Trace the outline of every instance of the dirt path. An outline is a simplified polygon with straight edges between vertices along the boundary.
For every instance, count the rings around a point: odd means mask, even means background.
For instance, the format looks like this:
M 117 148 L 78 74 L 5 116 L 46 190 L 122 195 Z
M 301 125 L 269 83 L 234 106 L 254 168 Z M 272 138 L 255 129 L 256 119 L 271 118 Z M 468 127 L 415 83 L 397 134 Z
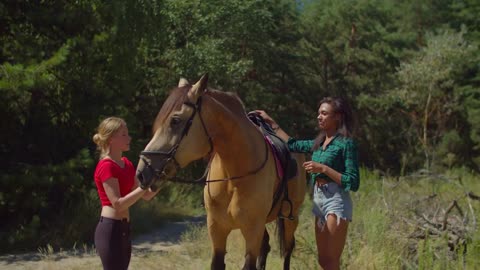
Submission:
M 0 256 L 0 269 L 10 269 L 47 270 L 59 269 L 63 270 L 72 269 L 101 269 L 101 263 L 93 248 L 78 247 L 74 250 L 58 252 L 50 252 L 46 251 L 11 255 L 4 255 Z M 169 222 L 155 231 L 135 237 L 133 240 L 133 248 L 130 269 L 138 269 L 134 266 L 142 257 L 165 252 L 175 249 L 181 249 L 180 241 L 183 233 L 192 225 L 203 225 L 205 222 L 205 215 L 198 217 L 193 217 L 183 221 Z
M 138 253 L 158 251 L 165 251 L 170 249 L 174 249 L 180 247 L 179 243 L 182 235 L 190 226 L 201 225 L 205 224 L 205 216 L 199 216 L 190 218 L 184 221 L 174 222 L 167 223 L 166 225 L 159 229 L 153 232 L 136 237 L 133 240 L 133 253 Z

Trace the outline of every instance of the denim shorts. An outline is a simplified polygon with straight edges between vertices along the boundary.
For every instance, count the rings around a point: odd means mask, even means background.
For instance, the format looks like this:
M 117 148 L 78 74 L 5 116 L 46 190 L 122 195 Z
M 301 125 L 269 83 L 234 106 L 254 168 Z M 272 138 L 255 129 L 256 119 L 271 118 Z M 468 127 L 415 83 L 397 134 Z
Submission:
M 337 183 L 333 182 L 329 182 L 329 183 L 319 186 L 315 184 L 313 190 L 314 188 L 313 197 L 313 207 L 312 211 L 315 216 L 318 217 L 318 226 L 323 227 L 329 214 L 335 214 L 337 217 L 337 224 L 339 224 L 341 218 L 350 222 L 352 221 L 353 204 L 350 195 L 348 191 L 344 191 Z

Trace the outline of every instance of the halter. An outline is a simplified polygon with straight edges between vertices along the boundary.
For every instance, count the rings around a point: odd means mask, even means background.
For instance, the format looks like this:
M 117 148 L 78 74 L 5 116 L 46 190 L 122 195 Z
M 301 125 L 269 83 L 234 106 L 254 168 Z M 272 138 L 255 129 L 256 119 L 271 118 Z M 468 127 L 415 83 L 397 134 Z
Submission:
M 192 108 L 193 112 L 189 118 L 181 134 L 180 138 L 174 146 L 168 151 L 142 151 L 140 154 L 140 158 L 145 164 L 147 169 L 151 170 L 156 176 L 163 177 L 167 179 L 170 179 L 165 172 L 165 166 L 163 170 L 159 170 L 153 167 L 151 163 L 144 158 L 150 156 L 165 156 L 164 160 L 164 164 L 169 164 L 172 160 L 177 170 L 181 168 L 178 162 L 175 158 L 176 153 L 180 144 L 183 139 L 188 133 L 191 127 L 194 118 L 197 113 L 198 112 L 204 131 L 207 136 L 209 141 L 210 149 L 208 155 L 210 155 L 213 150 L 213 144 L 212 139 L 209 134 L 207 130 L 203 119 L 201 115 L 201 98 L 200 96 L 195 104 L 188 101 L 184 102 L 183 104 Z
M 166 165 L 173 161 L 178 172 L 181 168 L 175 157 L 175 155 L 182 140 L 187 135 L 197 112 L 201 121 L 203 129 L 209 140 L 210 149 L 207 155 L 210 156 L 213 150 L 213 142 L 211 137 L 209 134 L 201 114 L 202 100 L 200 96 L 195 104 L 188 101 L 183 103 L 193 109 L 193 113 L 189 118 L 177 143 L 168 151 L 142 151 L 140 154 L 140 158 L 146 166 L 145 168 L 151 171 L 155 175 L 162 179 L 175 182 L 192 183 L 202 183 L 217 182 L 235 180 L 255 174 L 264 168 L 268 160 L 268 145 L 265 141 L 265 159 L 259 167 L 249 172 L 244 175 L 212 180 L 206 180 L 209 170 L 211 158 L 202 177 L 192 181 L 190 180 L 186 180 L 175 177 L 169 177 L 165 170 L 166 166 L 161 170 L 154 168 L 151 163 L 146 160 L 145 157 L 152 156 L 165 156 L 164 161 Z

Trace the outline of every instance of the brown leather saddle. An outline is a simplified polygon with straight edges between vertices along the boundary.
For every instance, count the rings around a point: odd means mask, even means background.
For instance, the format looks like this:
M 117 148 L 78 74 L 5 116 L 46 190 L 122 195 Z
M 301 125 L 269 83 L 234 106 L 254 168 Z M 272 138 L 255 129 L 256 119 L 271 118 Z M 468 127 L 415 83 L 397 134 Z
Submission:
M 288 216 L 284 216 L 280 211 L 278 214 L 278 218 L 287 218 L 293 221 L 294 217 L 292 213 L 293 207 L 291 200 L 289 198 L 287 181 L 297 176 L 298 171 L 296 160 L 291 155 L 286 142 L 277 136 L 271 126 L 262 119 L 256 112 L 251 112 L 247 114 L 250 121 L 260 128 L 264 136 L 268 138 L 272 143 L 273 151 L 280 162 L 280 166 L 282 166 L 283 174 L 280 178 L 280 182 L 274 195 L 272 206 L 270 211 L 270 213 L 281 198 L 281 204 L 288 203 L 290 212 Z M 277 167 L 277 174 L 279 171 Z

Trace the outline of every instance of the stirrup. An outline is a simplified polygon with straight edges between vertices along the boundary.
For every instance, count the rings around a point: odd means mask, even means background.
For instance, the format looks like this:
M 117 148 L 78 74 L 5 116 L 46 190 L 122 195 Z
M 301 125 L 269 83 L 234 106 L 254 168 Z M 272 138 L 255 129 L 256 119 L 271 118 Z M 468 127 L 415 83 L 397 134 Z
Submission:
M 282 201 L 280 211 L 278 217 L 282 219 L 288 219 L 292 221 L 295 219 L 295 218 L 292 213 L 293 211 L 293 206 L 292 202 L 288 198 L 284 198 Z M 287 202 L 290 208 L 289 214 L 288 217 L 284 216 L 282 213 L 283 204 L 285 201 Z

